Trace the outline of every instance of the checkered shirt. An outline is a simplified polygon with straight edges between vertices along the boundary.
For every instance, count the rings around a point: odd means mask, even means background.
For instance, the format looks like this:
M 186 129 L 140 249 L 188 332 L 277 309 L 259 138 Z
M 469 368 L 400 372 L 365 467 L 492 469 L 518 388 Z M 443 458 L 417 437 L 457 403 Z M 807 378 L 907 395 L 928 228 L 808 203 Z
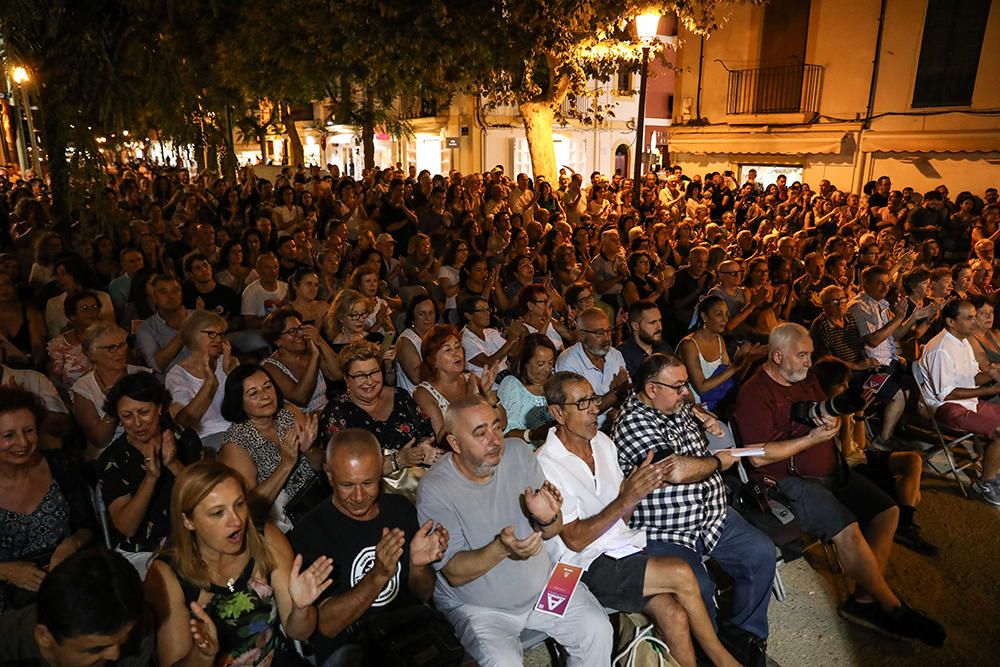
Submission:
M 652 492 L 638 504 L 630 519 L 629 527 L 645 529 L 648 539 L 679 544 L 695 551 L 698 538 L 702 538 L 706 553 L 713 549 L 721 534 L 726 513 L 725 489 L 720 473 L 714 473 L 703 481 L 689 484 L 669 484 Z M 644 460 L 648 452 L 670 445 L 678 455 L 702 457 L 710 455 L 700 423 L 686 404 L 676 415 L 666 415 L 640 401 L 633 395 L 627 401 L 613 427 L 612 437 L 617 448 L 620 468 L 627 474 Z

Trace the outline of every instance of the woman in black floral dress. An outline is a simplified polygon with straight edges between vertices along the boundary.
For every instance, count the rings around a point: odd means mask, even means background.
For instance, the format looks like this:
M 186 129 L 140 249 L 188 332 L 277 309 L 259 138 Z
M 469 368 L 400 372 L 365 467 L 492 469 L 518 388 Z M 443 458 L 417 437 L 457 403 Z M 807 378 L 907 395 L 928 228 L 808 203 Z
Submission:
M 433 431 L 430 420 L 404 390 L 386 386 L 383 379 L 382 354 L 380 347 L 366 340 L 348 344 L 341 352 L 339 357 L 347 385 L 347 392 L 330 401 L 320 419 L 319 431 L 324 440 L 345 428 L 363 428 L 375 435 L 383 450 L 383 475 L 388 476 L 414 466 L 431 466 L 443 452 L 433 444 Z

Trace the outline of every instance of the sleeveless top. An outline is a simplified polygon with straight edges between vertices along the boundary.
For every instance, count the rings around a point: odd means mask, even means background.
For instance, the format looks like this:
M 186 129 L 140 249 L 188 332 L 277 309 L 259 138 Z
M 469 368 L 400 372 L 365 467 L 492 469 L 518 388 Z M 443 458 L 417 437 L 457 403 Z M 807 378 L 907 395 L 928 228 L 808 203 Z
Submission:
M 267 580 L 254 575 L 255 560 L 251 559 L 239 577 L 227 586 L 211 585 L 207 592 L 212 593 L 212 599 L 202 607 L 216 626 L 219 643 L 219 651 L 216 657 L 216 663 L 234 667 L 271 665 L 280 650 L 286 649 L 285 638 L 280 629 L 280 617 L 276 598 L 273 589 Z M 202 589 L 183 579 L 175 572 L 183 592 L 186 606 L 190 610 L 190 603 L 198 600 Z
M 317 369 L 318 376 L 314 390 L 307 405 L 303 408 L 303 412 L 310 413 L 322 411 L 328 402 L 326 395 L 326 391 L 327 385 L 322 371 Z M 275 356 L 270 356 L 260 363 L 262 366 L 266 364 L 274 366 L 281 372 L 288 377 L 295 383 L 301 382 L 290 369 L 281 362 Z
M 430 382 L 425 381 L 416 386 L 423 388 L 429 392 L 436 401 L 443 417 L 445 412 L 450 404 L 450 401 L 434 387 Z M 463 375 L 467 383 L 471 382 L 471 373 L 468 371 L 464 371 Z M 473 381 L 473 385 L 475 393 L 479 393 L 478 386 Z
M 404 390 L 412 396 L 414 390 L 416 386 L 407 376 L 400 363 L 397 358 L 396 363 L 396 386 Z M 421 352 L 422 340 L 412 327 L 408 327 L 399 336 L 399 340 L 405 339 L 411 342 L 414 346 L 418 354 L 422 356 Z
M 45 495 L 32 512 L 24 514 L 0 508 L 0 562 L 28 561 L 40 566 L 46 565 L 55 548 L 70 534 L 70 506 L 53 474 L 49 487 Z M 6 582 L 0 582 L 0 613 L 21 606 L 35 596 Z
M 706 380 L 726 370 L 729 366 L 723 362 L 724 341 L 721 336 L 716 335 L 719 346 L 719 358 L 714 361 L 708 361 L 703 354 L 694 335 L 685 337 L 691 340 L 698 352 L 699 362 L 703 375 Z M 693 386 L 689 385 L 690 390 L 696 401 L 704 404 L 710 410 L 714 409 L 719 402 L 730 392 L 735 385 L 735 378 L 730 378 L 718 386 L 706 392 L 704 396 L 699 395 Z
M 264 439 L 250 421 L 232 424 L 225 434 L 223 443 L 236 443 L 251 459 L 257 470 L 256 481 L 258 485 L 264 482 L 274 473 L 280 462 L 281 456 L 277 446 L 269 441 Z M 300 454 L 295 466 L 287 479 L 272 508 L 273 518 L 285 533 L 291 526 L 291 522 L 284 514 L 284 506 L 317 475 L 304 456 Z M 294 417 L 287 408 L 282 408 L 274 417 L 278 439 L 283 439 L 294 424 Z

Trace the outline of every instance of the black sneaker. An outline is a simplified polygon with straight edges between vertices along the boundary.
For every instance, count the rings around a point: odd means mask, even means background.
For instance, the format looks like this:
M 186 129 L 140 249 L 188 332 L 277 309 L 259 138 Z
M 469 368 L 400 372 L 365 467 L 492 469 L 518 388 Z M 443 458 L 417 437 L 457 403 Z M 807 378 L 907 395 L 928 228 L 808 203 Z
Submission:
M 893 639 L 900 639 L 900 635 L 893 631 L 888 616 L 876 602 L 865 603 L 859 603 L 852 594 L 838 611 L 841 617 L 857 625 L 868 628 Z
M 946 638 L 946 632 L 941 624 L 916 610 L 903 603 L 900 607 L 886 614 L 892 632 L 897 636 L 905 638 L 917 639 L 931 646 L 942 647 Z
M 894 541 L 899 544 L 919 554 L 931 557 L 936 557 L 939 552 L 939 548 L 922 538 L 919 527 L 912 523 L 910 526 L 898 528 L 894 536 Z

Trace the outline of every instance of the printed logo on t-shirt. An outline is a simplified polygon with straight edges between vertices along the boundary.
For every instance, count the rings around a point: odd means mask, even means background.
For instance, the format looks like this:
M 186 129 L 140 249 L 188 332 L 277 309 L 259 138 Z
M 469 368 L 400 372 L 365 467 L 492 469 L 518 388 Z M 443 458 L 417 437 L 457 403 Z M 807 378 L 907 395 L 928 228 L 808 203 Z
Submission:
M 376 546 L 370 546 L 361 550 L 354 559 L 351 569 L 351 587 L 356 586 L 367 573 L 374 567 L 376 560 Z M 401 564 L 397 561 L 396 570 L 394 574 L 372 604 L 375 607 L 385 606 L 394 600 L 398 593 L 401 573 Z

